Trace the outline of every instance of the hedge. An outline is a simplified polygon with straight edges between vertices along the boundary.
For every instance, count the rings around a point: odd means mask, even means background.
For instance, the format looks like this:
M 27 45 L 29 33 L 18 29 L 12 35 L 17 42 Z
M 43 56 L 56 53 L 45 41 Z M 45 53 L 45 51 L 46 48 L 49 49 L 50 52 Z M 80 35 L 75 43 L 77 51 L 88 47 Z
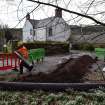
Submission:
M 33 42 L 23 43 L 23 45 L 27 47 L 28 50 L 38 48 L 44 48 L 46 53 L 46 55 L 62 54 L 70 52 L 69 51 L 69 44 L 65 42 L 59 42 L 49 41 L 43 42 L 45 41 L 37 41 Z M 19 47 L 21 47 L 20 45 Z M 17 48 L 18 48 L 18 47 L 17 46 Z
M 75 43 L 77 44 L 73 44 L 72 49 L 77 50 L 90 51 L 94 51 L 95 46 L 93 45 L 95 44 L 87 43 Z

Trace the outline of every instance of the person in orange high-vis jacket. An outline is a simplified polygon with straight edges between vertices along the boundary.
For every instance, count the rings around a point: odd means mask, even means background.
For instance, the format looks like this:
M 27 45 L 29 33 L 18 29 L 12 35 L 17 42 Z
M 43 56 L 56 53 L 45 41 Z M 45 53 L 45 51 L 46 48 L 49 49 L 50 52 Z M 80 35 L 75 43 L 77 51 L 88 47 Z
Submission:
M 27 48 L 23 45 L 16 51 L 19 52 L 27 61 L 28 57 L 28 52 Z M 29 66 L 31 65 L 28 65 L 22 60 L 20 64 L 20 74 L 23 74 L 23 67 L 26 67 L 30 72 L 32 70 L 33 66 L 34 65 Z
M 23 45 L 22 47 L 18 49 L 18 52 L 26 59 L 28 59 L 28 52 L 27 48 Z

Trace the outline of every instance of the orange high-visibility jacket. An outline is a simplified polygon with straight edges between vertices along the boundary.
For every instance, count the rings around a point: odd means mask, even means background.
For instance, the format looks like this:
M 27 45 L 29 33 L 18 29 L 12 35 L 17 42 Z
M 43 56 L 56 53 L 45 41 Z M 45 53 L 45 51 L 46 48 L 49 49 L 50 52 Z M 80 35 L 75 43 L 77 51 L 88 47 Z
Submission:
M 21 47 L 19 50 L 18 48 L 18 52 L 22 54 L 22 56 L 26 59 L 28 59 L 28 51 L 26 47 L 25 46 Z

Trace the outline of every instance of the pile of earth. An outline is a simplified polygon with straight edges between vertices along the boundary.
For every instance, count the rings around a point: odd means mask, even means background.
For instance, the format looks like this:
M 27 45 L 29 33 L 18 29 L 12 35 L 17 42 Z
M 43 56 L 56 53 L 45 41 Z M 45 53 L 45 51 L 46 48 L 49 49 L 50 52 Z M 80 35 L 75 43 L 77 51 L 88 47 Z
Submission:
M 65 83 L 69 82 L 67 83 L 72 82 L 83 82 L 84 76 L 89 72 L 90 72 L 89 68 L 94 62 L 95 64 L 95 60 L 91 57 L 88 55 L 85 55 L 81 56 L 77 58 L 71 58 L 60 64 L 57 68 L 58 69 L 56 69 L 51 72 L 46 74 L 47 73 L 43 73 L 41 72 L 37 74 L 34 74 L 30 76 L 26 76 L 22 78 L 17 78 L 19 79 L 15 81 L 28 82 L 33 82 L 46 83 L 44 82 L 49 83 L 62 83 L 60 82 L 64 83 L 67 82 Z

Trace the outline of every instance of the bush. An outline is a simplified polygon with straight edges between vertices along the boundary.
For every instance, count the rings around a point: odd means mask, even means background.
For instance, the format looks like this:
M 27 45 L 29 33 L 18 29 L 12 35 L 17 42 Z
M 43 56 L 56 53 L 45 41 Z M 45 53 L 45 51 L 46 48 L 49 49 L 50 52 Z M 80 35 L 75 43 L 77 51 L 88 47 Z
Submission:
M 60 42 L 48 41 L 44 42 L 46 41 L 37 41 L 33 42 L 27 43 L 23 43 L 27 48 L 27 49 L 31 50 L 30 49 L 40 48 L 44 48 L 46 52 L 47 56 L 48 55 L 61 54 L 69 52 L 69 44 L 65 42 Z M 20 47 L 20 46 L 19 45 L 19 47 Z M 18 47 L 17 46 L 17 48 L 18 48 Z
M 78 50 L 89 51 L 94 51 L 94 45 L 89 43 L 77 43 L 79 44 L 74 44 L 72 49 Z

